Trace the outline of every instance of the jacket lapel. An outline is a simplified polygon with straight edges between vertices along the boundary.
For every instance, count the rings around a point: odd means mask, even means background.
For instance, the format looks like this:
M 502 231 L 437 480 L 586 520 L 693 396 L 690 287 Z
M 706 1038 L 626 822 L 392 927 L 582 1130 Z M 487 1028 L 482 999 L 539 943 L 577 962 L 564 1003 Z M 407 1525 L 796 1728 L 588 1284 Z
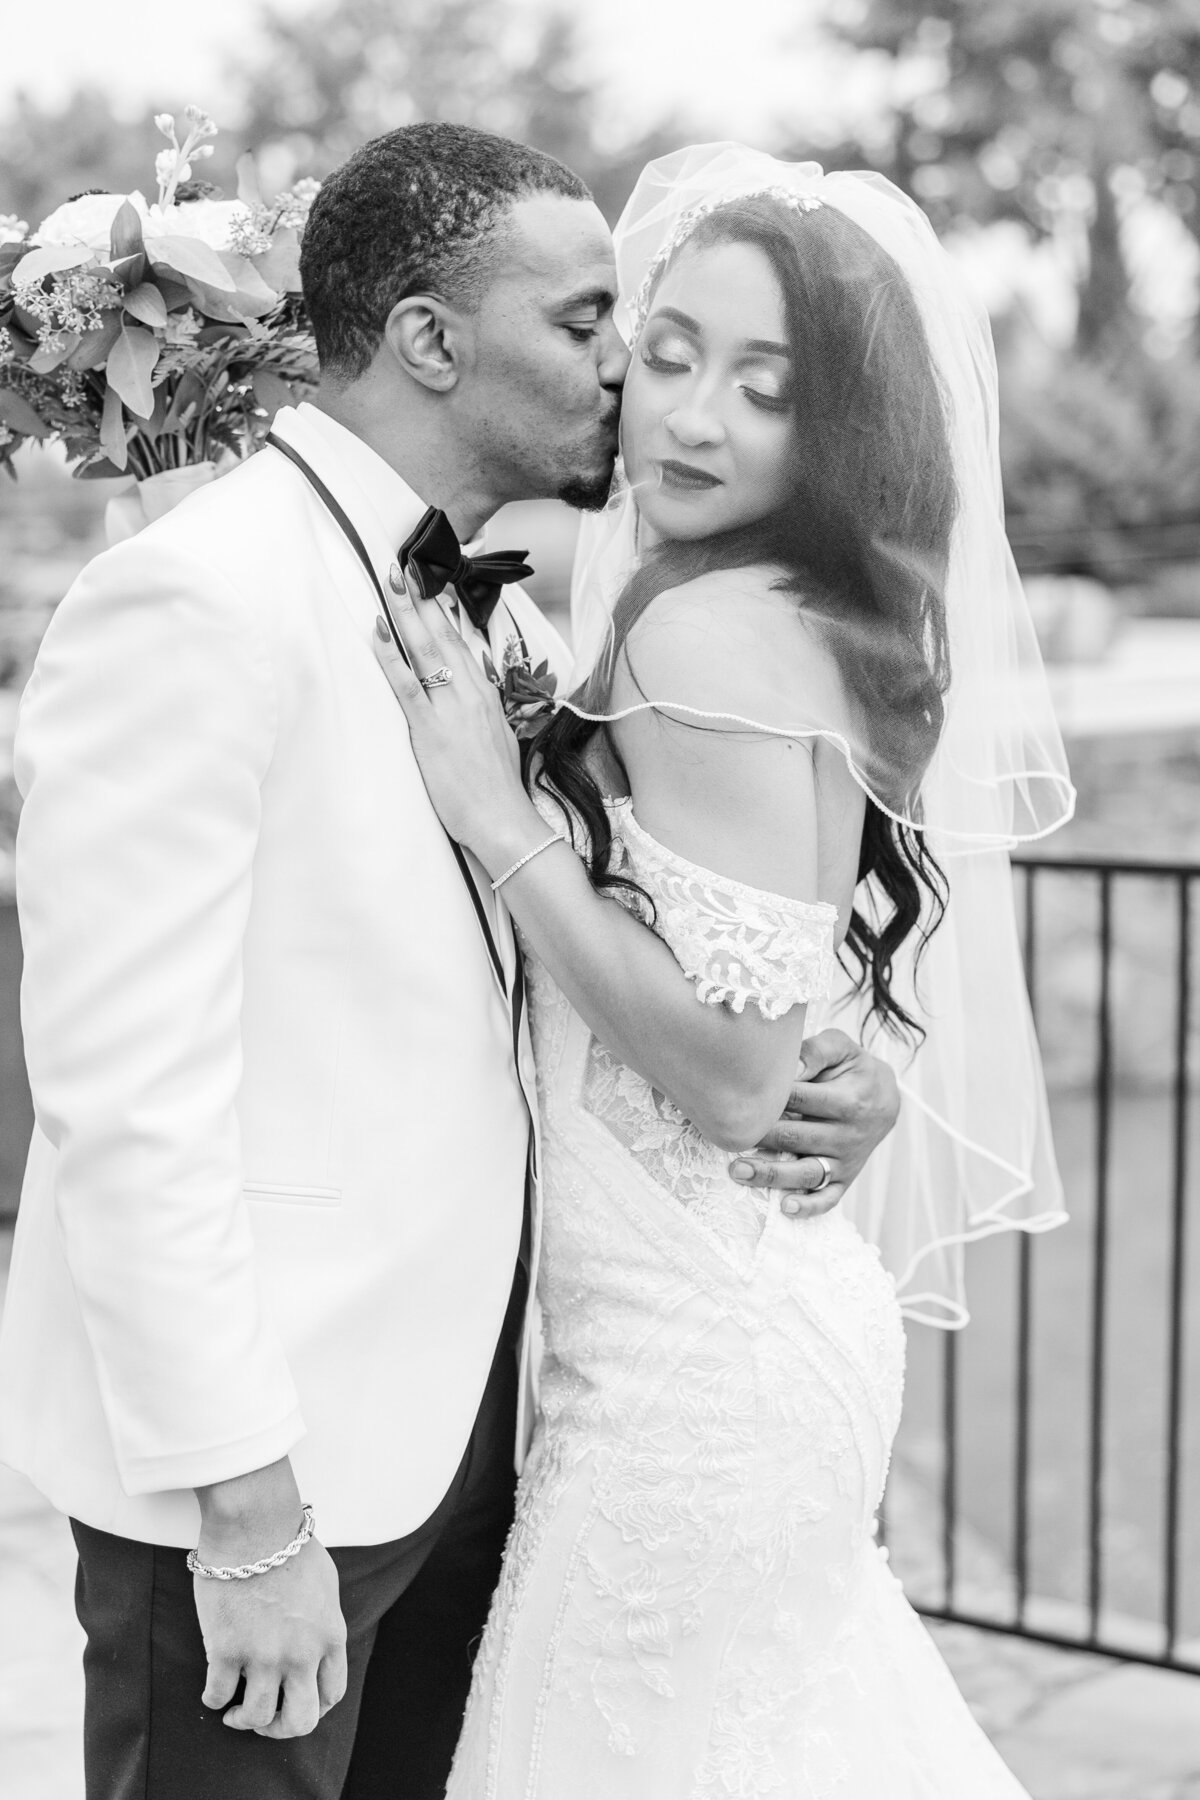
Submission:
M 316 449 L 314 445 L 296 446 L 297 435 L 302 441 L 316 434 L 297 432 L 293 422 L 290 430 L 272 431 L 267 440 L 268 447 L 292 463 L 336 522 L 349 548 L 373 587 L 379 608 L 391 619 L 388 589 L 369 546 L 370 537 L 379 538 L 378 526 L 373 531 L 362 507 L 357 520 L 314 463 L 327 458 L 305 454 Z M 469 892 L 497 985 L 511 1011 L 515 998 L 511 970 L 501 949 L 500 908 L 491 889 L 490 878 L 474 856 L 447 835 L 448 842 Z M 360 623 L 360 607 L 351 607 L 352 615 Z M 367 526 L 368 535 L 365 539 L 359 522 Z M 506 926 L 506 934 L 511 941 L 511 928 Z M 376 611 L 372 606 L 371 625 Z

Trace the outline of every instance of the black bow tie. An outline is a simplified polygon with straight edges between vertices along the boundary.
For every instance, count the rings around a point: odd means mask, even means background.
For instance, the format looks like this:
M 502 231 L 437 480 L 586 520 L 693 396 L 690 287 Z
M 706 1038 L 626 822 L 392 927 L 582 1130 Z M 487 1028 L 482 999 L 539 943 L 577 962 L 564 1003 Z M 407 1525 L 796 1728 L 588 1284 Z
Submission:
M 519 551 L 488 554 L 472 558 L 464 555 L 453 528 L 443 511 L 430 507 L 398 552 L 401 569 L 412 576 L 422 598 L 434 598 L 448 585 L 452 586 L 473 624 L 481 631 L 485 631 L 504 584 L 529 578 L 534 570 L 523 560 L 527 552 Z

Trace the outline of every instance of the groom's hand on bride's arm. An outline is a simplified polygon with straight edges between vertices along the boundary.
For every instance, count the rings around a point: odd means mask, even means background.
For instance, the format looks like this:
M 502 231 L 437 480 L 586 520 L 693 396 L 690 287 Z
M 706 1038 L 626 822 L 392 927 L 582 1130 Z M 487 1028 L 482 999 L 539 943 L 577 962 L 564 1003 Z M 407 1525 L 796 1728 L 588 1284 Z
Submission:
M 314 1535 L 291 1559 L 266 1573 L 239 1580 L 194 1577 L 196 1607 L 209 1666 L 202 1701 L 213 1709 L 225 1709 L 224 1724 L 278 1740 L 306 1735 L 344 1694 L 346 1685 L 346 1630 L 340 1606 L 338 1572 L 328 1552 Z M 238 1567 L 267 1557 L 293 1541 L 301 1527 L 302 1505 L 290 1463 L 286 1458 L 266 1468 L 195 1491 L 201 1507 L 200 1560 L 212 1567 Z M 246 1689 L 238 1705 L 230 1706 L 243 1675 Z
M 895 1123 L 899 1112 L 899 1092 L 893 1070 L 840 1030 L 829 1029 L 804 1041 L 802 1063 L 784 1115 L 753 1151 L 731 1163 L 731 1173 L 746 1184 L 783 1191 L 782 1210 L 796 1218 L 812 1218 L 836 1206 Z M 823 1185 L 826 1162 L 829 1166 L 829 1181 Z

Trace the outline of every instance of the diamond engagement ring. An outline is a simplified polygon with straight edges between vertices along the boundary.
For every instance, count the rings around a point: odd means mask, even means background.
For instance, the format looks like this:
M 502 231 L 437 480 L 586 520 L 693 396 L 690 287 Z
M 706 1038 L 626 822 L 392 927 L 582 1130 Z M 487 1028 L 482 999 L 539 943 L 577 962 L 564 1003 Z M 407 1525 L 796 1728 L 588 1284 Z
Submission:
M 453 671 L 447 666 L 443 666 L 431 672 L 428 676 L 419 678 L 421 687 L 428 690 L 448 685 L 453 681 Z
M 814 1187 L 809 1189 L 809 1193 L 818 1193 L 828 1186 L 832 1178 L 832 1167 L 830 1161 L 822 1155 L 816 1155 L 814 1159 L 821 1165 L 823 1172 L 821 1181 Z

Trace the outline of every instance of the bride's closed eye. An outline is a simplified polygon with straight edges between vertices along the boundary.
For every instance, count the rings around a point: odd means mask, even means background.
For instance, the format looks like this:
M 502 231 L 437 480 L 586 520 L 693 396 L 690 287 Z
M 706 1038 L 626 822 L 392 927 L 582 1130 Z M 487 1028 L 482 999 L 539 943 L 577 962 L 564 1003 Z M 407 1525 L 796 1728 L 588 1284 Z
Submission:
M 641 352 L 641 359 L 644 365 L 657 373 L 670 374 L 687 372 L 693 365 L 689 352 L 690 346 L 678 339 L 666 338 L 644 345 Z
M 738 368 L 742 378 L 738 383 L 740 391 L 759 409 L 776 413 L 788 412 L 792 404 L 788 371 L 781 358 L 763 358 L 757 354 L 741 358 Z
M 741 393 L 758 408 L 774 413 L 784 413 L 791 409 L 791 401 L 786 392 L 778 393 L 771 393 L 740 383 Z

